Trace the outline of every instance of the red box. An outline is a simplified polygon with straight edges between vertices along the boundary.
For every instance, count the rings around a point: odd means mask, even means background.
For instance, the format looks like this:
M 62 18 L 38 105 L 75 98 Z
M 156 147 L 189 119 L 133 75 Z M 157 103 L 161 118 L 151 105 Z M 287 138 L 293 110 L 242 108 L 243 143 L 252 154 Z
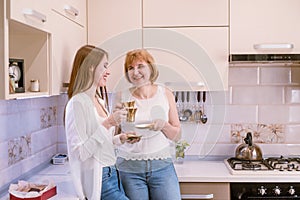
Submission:
M 10 200 L 46 200 L 56 195 L 57 193 L 56 186 L 54 186 L 54 187 L 44 192 L 41 196 L 32 198 L 23 198 L 15 197 L 14 195 L 10 194 Z

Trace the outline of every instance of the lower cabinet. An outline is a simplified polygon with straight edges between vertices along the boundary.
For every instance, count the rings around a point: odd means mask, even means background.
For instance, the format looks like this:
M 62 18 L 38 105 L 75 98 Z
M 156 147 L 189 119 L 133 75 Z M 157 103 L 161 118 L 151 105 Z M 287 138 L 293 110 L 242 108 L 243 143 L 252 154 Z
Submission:
M 208 182 L 210 183 L 185 182 L 181 182 L 180 184 L 181 196 L 183 200 L 186 199 L 186 200 L 191 199 L 196 200 L 194 199 L 202 200 L 206 199 L 221 200 L 230 200 L 230 183 L 217 183 L 219 182 L 214 183 Z

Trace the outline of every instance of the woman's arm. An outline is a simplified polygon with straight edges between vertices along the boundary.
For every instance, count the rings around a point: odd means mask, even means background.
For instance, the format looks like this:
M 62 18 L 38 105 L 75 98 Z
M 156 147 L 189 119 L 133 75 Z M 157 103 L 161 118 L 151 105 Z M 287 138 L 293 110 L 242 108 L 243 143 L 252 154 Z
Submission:
M 86 113 L 87 108 L 81 103 L 77 101 L 70 100 L 66 108 L 65 130 L 66 130 L 68 149 L 71 157 L 75 157 L 80 160 L 83 161 L 93 156 L 96 151 L 100 148 L 104 141 L 102 137 L 100 136 L 100 132 L 108 131 L 103 125 L 99 125 L 95 132 L 90 135 L 87 134 L 87 123 L 90 123 L 90 117 L 92 116 L 87 116 L 87 111 Z
M 178 141 L 181 137 L 181 125 L 178 116 L 176 105 L 175 98 L 173 94 L 170 90 L 166 88 L 165 91 L 169 104 L 169 111 L 168 115 L 169 117 L 169 121 L 165 123 L 162 129 L 161 130 L 166 136 L 168 138 L 173 141 Z

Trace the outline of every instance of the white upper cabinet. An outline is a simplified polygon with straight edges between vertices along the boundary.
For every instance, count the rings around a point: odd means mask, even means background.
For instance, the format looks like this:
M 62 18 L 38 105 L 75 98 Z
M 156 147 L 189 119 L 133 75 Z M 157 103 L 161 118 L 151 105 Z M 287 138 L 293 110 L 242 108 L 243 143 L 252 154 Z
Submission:
M 300 14 L 299 7 L 300 9 L 300 0 L 231 0 L 230 7 L 230 54 L 267 53 L 300 53 L 300 28 L 299 24 Z
M 50 39 L 51 35 L 49 31 L 49 17 L 50 9 L 46 9 L 47 2 L 43 3 L 32 0 L 28 1 L 12 0 L 10 1 L 6 0 L 1 2 L 1 14 L 0 18 L 1 22 L 0 34 L 1 38 L 0 43 L 1 48 L 0 55 L 1 68 L 0 73 L 1 86 L 0 89 L 0 99 L 7 99 L 24 98 L 31 97 L 49 95 L 50 81 L 49 82 L 50 66 L 50 49 L 51 43 Z M 39 80 L 39 88 L 34 91 L 30 90 L 31 82 L 36 80 Z
M 112 72 L 107 84 L 108 90 L 111 92 L 115 91 L 120 85 L 125 86 L 119 83 L 127 83 L 124 79 L 123 66 L 126 52 L 136 48 L 142 48 L 142 0 L 100 0 L 88 0 L 88 43 L 94 45 L 98 46 L 106 50 L 109 55 L 109 68 Z
M 52 95 L 57 95 L 63 92 L 66 92 L 70 77 L 72 69 L 73 61 L 76 53 L 79 48 L 87 43 L 86 12 L 86 0 L 71 0 L 67 1 L 55 0 L 53 1 L 52 12 L 51 30 L 52 32 L 52 47 L 51 60 L 52 65 L 50 78 L 51 82 L 51 86 L 50 90 Z
M 86 19 L 87 21 L 86 12 L 86 0 L 53 0 L 51 4 L 52 11 L 56 12 L 59 14 L 64 16 L 74 22 L 84 27 L 86 27 Z
M 185 0 L 187 1 L 179 0 L 143 0 L 143 27 L 159 27 L 182 26 L 228 26 L 228 0 Z
M 87 43 L 86 14 L 86 0 L 55 0 L 50 1 L 46 0 L 42 1 L 36 0 L 3 0 L 0 5 L 0 51 L 0 81 L 1 85 L 0 90 L 0 99 L 9 99 L 28 98 L 53 95 L 59 94 L 66 89 L 62 87 L 64 82 L 68 82 L 70 77 L 70 73 L 74 56 L 78 48 Z M 33 91 L 30 84 L 39 82 L 39 87 L 35 87 Z
M 158 81 L 169 86 L 172 90 L 208 90 L 212 91 L 225 90 L 228 88 L 228 37 L 229 25 L 228 21 L 229 17 L 229 4 L 228 0 L 190 0 L 186 1 L 176 0 L 143 0 L 143 26 L 144 30 L 143 37 L 143 47 L 151 49 L 160 68 L 160 76 Z
M 49 21 L 49 14 L 50 12 L 49 1 L 31 0 L 9 0 L 11 1 L 7 1 L 9 9 L 9 18 L 11 19 L 36 28 L 40 30 L 47 31 L 49 30 L 49 25 L 48 27 Z
M 164 84 L 171 88 L 173 90 L 181 91 L 188 90 L 201 90 L 218 91 L 227 89 L 228 81 L 228 69 L 227 65 L 228 45 L 228 27 L 194 27 L 192 28 L 178 28 L 156 29 L 144 29 L 144 47 L 149 48 L 159 69 L 159 77 L 157 82 Z

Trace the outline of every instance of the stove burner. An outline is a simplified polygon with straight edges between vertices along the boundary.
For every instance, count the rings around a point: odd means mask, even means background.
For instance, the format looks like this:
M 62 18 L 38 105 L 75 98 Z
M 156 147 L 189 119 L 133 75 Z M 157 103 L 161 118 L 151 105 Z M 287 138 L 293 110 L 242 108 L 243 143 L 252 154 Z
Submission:
M 242 163 L 242 169 L 249 170 L 260 170 L 261 169 L 261 165 L 260 164 L 248 163 Z

